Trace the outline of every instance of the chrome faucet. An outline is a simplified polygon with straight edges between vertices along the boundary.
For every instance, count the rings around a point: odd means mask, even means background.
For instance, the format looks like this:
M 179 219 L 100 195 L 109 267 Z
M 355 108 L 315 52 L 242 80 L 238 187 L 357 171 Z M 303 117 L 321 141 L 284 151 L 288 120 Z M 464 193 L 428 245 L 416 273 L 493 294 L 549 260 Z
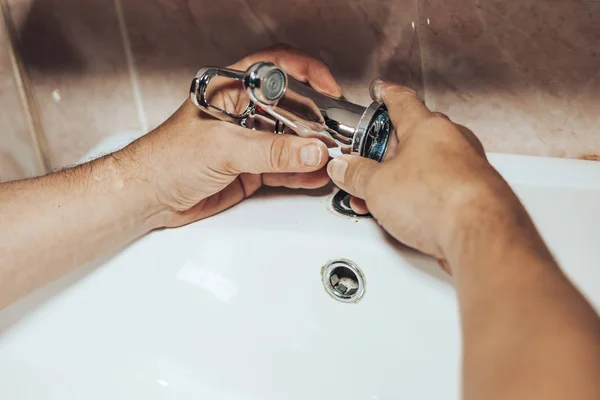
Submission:
M 390 140 L 392 125 L 385 105 L 376 101 L 365 107 L 350 102 L 325 95 L 287 75 L 283 69 L 269 62 L 257 62 L 244 71 L 226 68 L 206 67 L 200 69 L 191 84 L 191 100 L 197 107 L 218 119 L 235 123 L 250 129 L 280 133 L 293 133 L 301 137 L 318 138 L 326 144 L 332 157 L 344 154 L 356 154 L 379 161 L 383 160 Z M 239 82 L 248 97 L 248 103 L 244 110 L 240 112 L 220 108 L 209 103 L 209 98 L 214 95 L 209 88 L 210 81 L 216 77 L 228 78 Z

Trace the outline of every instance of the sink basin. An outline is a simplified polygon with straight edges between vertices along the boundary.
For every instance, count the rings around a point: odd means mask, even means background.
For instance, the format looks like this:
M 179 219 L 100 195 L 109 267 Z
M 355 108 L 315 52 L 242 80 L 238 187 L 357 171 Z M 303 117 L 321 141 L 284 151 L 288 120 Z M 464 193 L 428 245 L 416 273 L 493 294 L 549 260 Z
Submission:
M 433 260 L 395 243 L 370 219 L 354 219 L 333 213 L 330 203 L 334 187 L 314 192 L 266 190 L 228 211 L 183 228 L 153 232 L 106 259 L 84 267 L 0 312 L 0 397 L 13 400 L 26 399 L 237 399 L 458 399 L 460 395 L 460 336 L 457 303 L 452 282 Z M 600 163 L 493 154 L 489 158 L 519 194 L 563 268 L 597 309 L 600 304 Z M 364 296 L 356 303 L 339 302 L 326 291 L 322 279 L 323 266 L 333 259 L 350 259 L 364 275 Z

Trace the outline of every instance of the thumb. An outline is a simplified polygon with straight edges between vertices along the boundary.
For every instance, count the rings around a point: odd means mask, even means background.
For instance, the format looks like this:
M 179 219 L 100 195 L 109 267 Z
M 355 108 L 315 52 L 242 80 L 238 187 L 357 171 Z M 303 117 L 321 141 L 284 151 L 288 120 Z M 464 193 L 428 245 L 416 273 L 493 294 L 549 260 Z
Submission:
M 380 164 L 373 160 L 359 156 L 345 155 L 334 159 L 329 162 L 327 170 L 329 175 L 335 184 L 343 190 L 359 198 L 365 199 L 367 186 L 374 173 L 378 170 Z
M 309 172 L 318 170 L 326 164 L 328 159 L 327 147 L 323 142 L 317 139 L 302 138 L 292 134 L 276 134 L 254 131 L 244 128 L 239 128 L 235 138 L 238 151 L 232 156 L 231 166 L 232 172 L 257 174 L 264 173 L 272 173 Z

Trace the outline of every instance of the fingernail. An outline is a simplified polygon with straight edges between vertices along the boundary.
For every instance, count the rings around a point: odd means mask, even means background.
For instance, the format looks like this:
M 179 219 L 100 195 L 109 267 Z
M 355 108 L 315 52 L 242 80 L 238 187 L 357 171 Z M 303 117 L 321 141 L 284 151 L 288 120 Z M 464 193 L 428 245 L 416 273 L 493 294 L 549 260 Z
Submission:
M 322 151 L 320 146 L 316 144 L 310 144 L 302 147 L 300 155 L 302 163 L 306 166 L 311 167 L 315 167 L 320 165 L 322 158 Z
M 383 81 L 379 79 L 377 79 L 372 82 L 369 89 L 370 95 L 373 100 L 378 101 L 382 101 L 382 97 L 381 91 L 383 87 Z
M 337 158 L 330 161 L 328 167 L 328 172 L 333 181 L 341 183 L 344 183 L 346 170 L 347 170 L 348 164 L 345 160 Z
M 337 86 L 339 91 L 340 97 L 343 95 L 343 91 L 341 86 L 338 84 Z

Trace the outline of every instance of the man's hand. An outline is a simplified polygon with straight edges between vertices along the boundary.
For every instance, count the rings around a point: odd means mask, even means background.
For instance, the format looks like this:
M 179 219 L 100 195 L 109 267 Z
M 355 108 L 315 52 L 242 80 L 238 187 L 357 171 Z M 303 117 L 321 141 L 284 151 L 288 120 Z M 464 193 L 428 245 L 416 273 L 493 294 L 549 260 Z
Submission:
M 152 132 L 119 151 L 81 165 L 44 176 L 0 185 L 0 262 L 0 308 L 82 264 L 113 251 L 156 228 L 180 226 L 217 213 L 253 194 L 262 184 L 295 188 L 315 188 L 325 185 L 329 180 L 324 167 L 328 159 L 327 147 L 319 140 L 252 131 L 233 124 L 212 119 L 187 100 L 171 118 Z M 278 46 L 245 58 L 230 67 L 243 70 L 257 61 L 270 61 L 281 66 L 298 80 L 309 83 L 317 90 L 333 96 L 341 96 L 341 90 L 324 64 L 294 49 Z M 213 104 L 232 110 L 246 107 L 241 88 L 234 90 L 226 84 L 210 100 Z
M 162 216 L 162 225 L 170 227 L 183 225 L 212 215 L 230 207 L 251 195 L 262 185 L 296 188 L 317 188 L 329 183 L 329 178 L 323 168 L 328 160 L 327 147 L 317 139 L 306 139 L 291 135 L 279 135 L 249 130 L 233 124 L 216 120 L 201 112 L 188 99 L 171 118 L 152 132 L 113 156 L 130 163 L 134 178 L 148 183 L 145 187 L 151 192 L 148 198 L 153 200 L 149 206 Z M 325 64 L 294 49 L 283 46 L 278 46 L 247 57 L 229 67 L 244 70 L 257 61 L 270 61 L 282 67 L 292 76 L 331 96 L 341 97 L 341 91 Z M 215 105 L 232 111 L 245 109 L 248 100 L 237 87 L 233 89 L 225 83 L 210 101 Z
M 525 210 L 508 185 L 487 161 L 481 145 L 470 131 L 453 123 L 445 116 L 430 112 L 411 89 L 380 81 L 374 89 L 374 96 L 387 104 L 397 135 L 397 142 L 382 164 L 352 155 L 330 161 L 328 172 L 337 185 L 356 196 L 351 203 L 356 212 L 370 211 L 381 225 L 399 241 L 443 260 L 442 266 L 454 275 L 459 300 L 463 342 L 463 399 L 600 399 L 600 321 L 594 311 L 561 272 Z
M 332 180 L 340 187 L 356 197 L 350 202 L 356 212 L 363 213 L 369 211 L 390 234 L 403 243 L 440 259 L 446 259 L 449 255 L 457 225 L 465 222 L 466 214 L 478 210 L 500 212 L 504 209 L 525 213 L 516 197 L 504 181 L 487 161 L 482 145 L 467 128 L 454 124 L 444 115 L 430 111 L 411 89 L 378 80 L 372 86 L 371 92 L 373 97 L 386 103 L 395 129 L 396 139 L 382 163 L 355 156 L 343 156 L 330 162 L 328 168 Z

